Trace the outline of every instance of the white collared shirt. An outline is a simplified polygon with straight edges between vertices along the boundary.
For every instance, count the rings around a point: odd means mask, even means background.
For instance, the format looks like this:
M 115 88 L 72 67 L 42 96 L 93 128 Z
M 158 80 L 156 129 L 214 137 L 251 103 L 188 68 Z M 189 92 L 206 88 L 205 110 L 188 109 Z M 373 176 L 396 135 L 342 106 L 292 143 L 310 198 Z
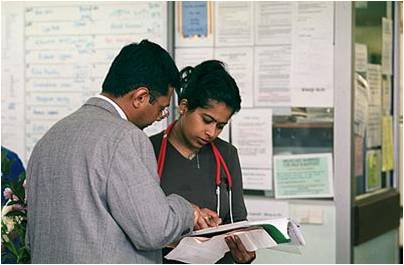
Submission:
M 105 100 L 111 104 L 112 104 L 115 109 L 116 109 L 120 116 L 122 118 L 126 120 L 128 120 L 126 114 L 124 112 L 114 101 L 107 97 L 103 95 L 100 94 L 93 97 L 99 98 Z

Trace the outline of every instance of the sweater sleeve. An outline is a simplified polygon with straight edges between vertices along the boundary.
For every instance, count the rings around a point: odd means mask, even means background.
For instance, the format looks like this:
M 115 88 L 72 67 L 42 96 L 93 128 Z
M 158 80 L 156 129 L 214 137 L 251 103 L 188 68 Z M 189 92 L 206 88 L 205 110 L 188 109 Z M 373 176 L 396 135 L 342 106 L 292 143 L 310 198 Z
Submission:
M 137 249 L 148 250 L 159 249 L 171 242 L 175 241 L 182 235 L 192 230 L 193 224 L 193 209 L 189 202 L 177 195 L 171 195 L 166 197 L 159 185 L 157 174 L 155 167 L 155 163 L 150 165 L 150 161 L 155 160 L 152 150 L 143 150 L 147 148 L 151 149 L 151 145 L 145 145 L 139 144 L 138 136 L 134 134 L 125 135 L 116 146 L 110 166 L 107 184 L 107 202 L 112 216 L 125 232 Z

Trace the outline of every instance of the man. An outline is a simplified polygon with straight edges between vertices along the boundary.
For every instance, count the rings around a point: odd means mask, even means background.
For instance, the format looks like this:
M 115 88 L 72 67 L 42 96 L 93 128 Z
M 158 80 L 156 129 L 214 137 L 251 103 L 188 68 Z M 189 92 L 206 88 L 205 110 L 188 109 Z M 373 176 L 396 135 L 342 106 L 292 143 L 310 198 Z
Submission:
M 28 195 L 28 234 L 32 263 L 161 263 L 161 248 L 192 230 L 193 226 L 206 227 L 206 223 L 201 225 L 203 219 L 200 211 L 178 195 L 166 197 L 159 186 L 153 149 L 148 138 L 141 130 L 155 121 L 164 118 L 174 87 L 179 86 L 179 75 L 178 70 L 168 53 L 155 43 L 144 40 L 138 44 L 131 44 L 123 48 L 112 64 L 102 86 L 102 94 L 89 99 L 80 109 L 55 124 L 36 145 L 32 153 L 27 167 Z M 213 217 L 217 218 L 217 215 L 209 213 Z

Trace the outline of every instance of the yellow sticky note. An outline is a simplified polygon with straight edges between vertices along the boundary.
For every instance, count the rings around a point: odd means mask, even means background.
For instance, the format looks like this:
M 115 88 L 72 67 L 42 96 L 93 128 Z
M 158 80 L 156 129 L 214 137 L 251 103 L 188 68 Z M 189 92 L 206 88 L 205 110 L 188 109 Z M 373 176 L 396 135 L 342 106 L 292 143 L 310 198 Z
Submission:
M 392 116 L 383 116 L 382 121 L 383 130 L 382 133 L 382 171 L 386 171 L 395 169 L 394 168 L 393 137 L 392 126 L 393 128 Z

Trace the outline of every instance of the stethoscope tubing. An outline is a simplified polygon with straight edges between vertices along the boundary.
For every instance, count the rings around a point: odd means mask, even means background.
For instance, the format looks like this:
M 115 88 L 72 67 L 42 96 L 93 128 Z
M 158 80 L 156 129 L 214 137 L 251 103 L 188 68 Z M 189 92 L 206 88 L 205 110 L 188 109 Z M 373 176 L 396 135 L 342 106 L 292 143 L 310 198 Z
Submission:
M 230 215 L 231 223 L 233 223 L 232 202 L 232 177 L 230 172 L 220 152 L 216 146 L 213 142 L 210 143 L 215 160 L 216 165 L 215 178 L 216 189 L 217 205 L 216 209 L 218 214 L 220 214 L 220 189 L 221 179 L 220 175 L 221 167 L 222 166 L 227 178 L 228 183 L 229 199 L 229 203 Z M 166 154 L 167 145 L 168 141 L 168 136 L 174 126 L 176 121 L 168 126 L 163 135 L 162 141 L 161 143 L 160 150 L 157 163 L 157 172 L 161 180 L 163 174 Z

